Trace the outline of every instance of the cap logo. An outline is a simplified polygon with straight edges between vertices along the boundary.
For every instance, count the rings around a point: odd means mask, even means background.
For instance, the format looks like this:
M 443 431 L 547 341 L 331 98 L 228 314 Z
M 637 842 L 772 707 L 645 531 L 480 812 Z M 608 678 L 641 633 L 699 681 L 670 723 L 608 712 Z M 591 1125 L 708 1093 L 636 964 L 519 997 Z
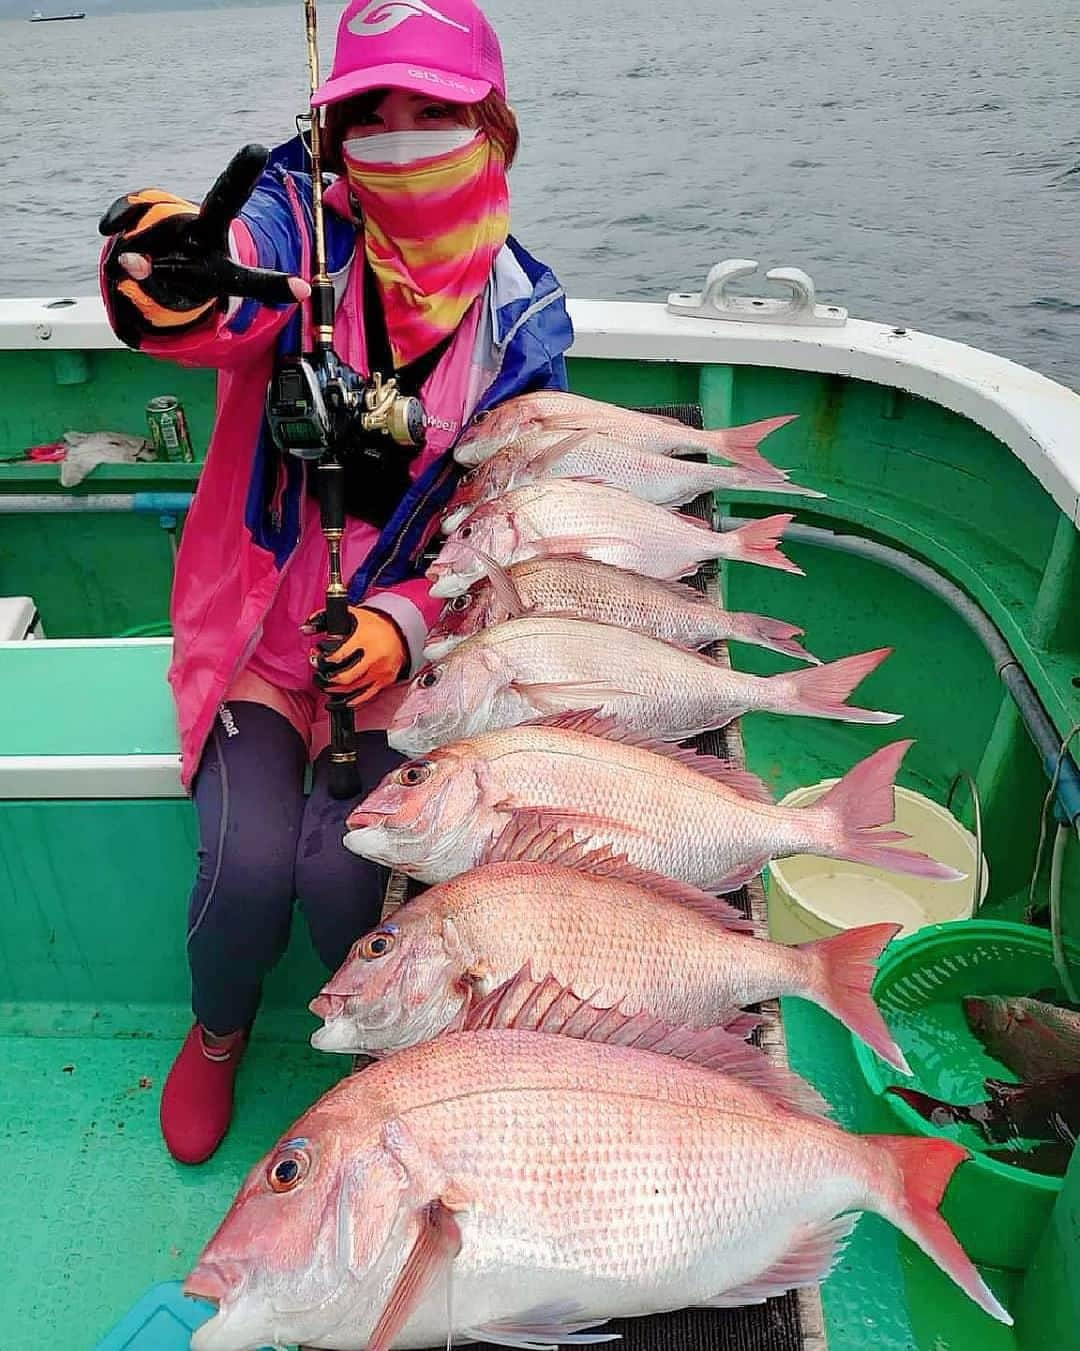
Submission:
M 468 27 L 446 16 L 422 0 L 370 0 L 349 20 L 347 27 L 350 32 L 360 37 L 375 36 L 392 30 L 413 17 L 428 17 L 466 33 L 470 31 Z

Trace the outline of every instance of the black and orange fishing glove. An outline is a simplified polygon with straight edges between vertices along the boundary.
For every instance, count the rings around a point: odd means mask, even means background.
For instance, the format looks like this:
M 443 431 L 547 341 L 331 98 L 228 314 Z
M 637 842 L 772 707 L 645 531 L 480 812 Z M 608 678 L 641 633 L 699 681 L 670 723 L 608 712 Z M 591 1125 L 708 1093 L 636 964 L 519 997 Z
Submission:
M 229 255 L 229 225 L 248 199 L 264 169 L 269 154 L 262 146 L 247 145 L 235 156 L 211 188 L 201 207 L 160 189 L 146 189 L 124 195 L 112 203 L 99 222 L 99 233 L 112 238 L 104 253 L 102 268 L 112 323 L 119 339 L 136 349 L 147 336 L 180 335 L 202 323 L 215 311 L 224 308 L 231 296 L 250 298 L 272 305 L 296 303 L 287 273 L 240 266 Z M 120 262 L 121 255 L 135 255 L 149 263 L 146 278 L 137 281 Z
M 353 707 L 368 701 L 399 678 L 408 665 L 409 656 L 406 644 L 394 622 L 383 613 L 363 606 L 349 606 L 350 631 L 347 636 L 325 638 L 316 643 L 311 654 L 315 683 L 326 692 L 343 697 L 347 706 Z M 302 630 L 308 634 L 326 632 L 326 611 L 319 611 L 308 619 Z

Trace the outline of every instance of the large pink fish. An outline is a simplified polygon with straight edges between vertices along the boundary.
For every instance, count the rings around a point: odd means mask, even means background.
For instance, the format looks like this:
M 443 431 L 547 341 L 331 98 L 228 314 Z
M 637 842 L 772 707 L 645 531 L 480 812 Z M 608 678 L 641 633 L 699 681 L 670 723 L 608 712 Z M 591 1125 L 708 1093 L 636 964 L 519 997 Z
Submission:
M 636 865 L 709 890 L 733 890 L 755 875 L 770 858 L 805 853 L 853 860 L 929 878 L 956 880 L 962 875 L 920 853 L 894 848 L 902 833 L 874 829 L 894 820 L 893 778 L 911 741 L 900 741 L 872 753 L 814 804 L 797 809 L 775 805 L 763 783 L 744 769 L 618 728 L 612 720 L 584 711 L 452 743 L 392 771 L 347 818 L 347 848 L 429 882 L 446 880 L 480 863 L 510 819 L 525 814 L 571 830 L 594 845 L 608 845 Z
M 756 449 L 766 436 L 794 420 L 795 415 L 784 415 L 736 427 L 705 430 L 694 429 L 673 418 L 644 413 L 561 391 L 543 390 L 513 398 L 480 415 L 455 446 L 454 457 L 461 465 L 479 465 L 503 446 L 527 435 L 549 434 L 556 438 L 582 431 L 605 435 L 628 447 L 662 455 L 707 453 L 753 471 L 776 473 L 772 466 Z
M 692 572 L 704 560 L 719 559 L 754 563 L 801 575 L 803 571 L 776 548 L 779 536 L 793 517 L 788 513 L 753 521 L 729 532 L 714 532 L 705 522 L 640 500 L 616 488 L 573 480 L 555 479 L 513 490 L 497 500 L 480 505 L 447 539 L 427 574 L 433 596 L 446 598 L 464 591 L 485 574 L 480 552 L 504 567 L 529 558 L 579 554 L 655 578 L 673 580 Z
M 808 1085 L 775 1092 L 775 1075 L 762 1084 L 762 1057 L 722 1032 L 679 1029 L 587 1005 L 546 983 L 521 990 L 516 983 L 497 992 L 474 1013 L 475 1027 L 401 1052 L 341 1081 L 306 1112 L 249 1175 L 184 1285 L 187 1294 L 215 1301 L 218 1312 L 192 1335 L 192 1351 L 246 1351 L 270 1343 L 375 1351 L 487 1340 L 521 1349 L 580 1343 L 583 1329 L 605 1321 L 692 1306 L 730 1307 L 822 1280 L 834 1265 L 861 1209 L 881 1214 L 917 1244 L 988 1314 L 1008 1324 L 1011 1318 L 976 1271 L 936 1208 L 966 1149 L 950 1140 L 851 1135 L 825 1118 Z
M 464 477 L 457 489 L 442 522 L 443 533 L 450 534 L 478 504 L 502 496 L 511 489 L 552 478 L 583 478 L 622 489 L 643 500 L 667 507 L 680 506 L 705 493 L 752 490 L 820 497 L 824 495 L 791 482 L 783 470 L 748 469 L 741 466 L 720 466 L 656 454 L 613 441 L 609 436 L 579 431 L 560 438 L 534 434 L 506 445 Z
M 635 868 L 606 849 L 587 851 L 566 832 L 512 828 L 498 845 L 498 859 L 430 889 L 397 909 L 388 921 L 358 939 L 341 968 L 331 976 L 310 1007 L 326 1023 L 312 1035 L 312 1045 L 328 1051 L 382 1055 L 425 1040 L 449 1028 L 474 1002 L 530 964 L 578 993 L 631 1014 L 644 1011 L 669 1023 L 730 1026 L 738 1008 L 780 995 L 802 996 L 827 1009 L 905 1073 L 908 1067 L 869 995 L 876 959 L 900 925 L 874 924 L 794 948 L 738 932 L 753 927 L 731 907 L 703 892 Z
M 817 665 L 817 660 L 796 640 L 804 632 L 795 625 L 751 613 L 728 611 L 686 583 L 661 581 L 580 556 L 556 556 L 525 561 L 506 569 L 484 559 L 485 577 L 466 592 L 449 600 L 425 642 L 424 655 L 430 661 L 441 659 L 460 642 L 483 629 L 530 612 L 567 615 L 636 630 L 693 650 L 718 641 L 732 640 L 767 648 Z
M 413 679 L 389 725 L 389 744 L 408 755 L 420 755 L 446 742 L 527 722 L 543 715 L 592 707 L 615 717 L 620 724 L 666 741 L 681 741 L 725 725 L 749 711 L 827 718 L 854 723 L 892 723 L 901 715 L 852 706 L 845 702 L 857 685 L 880 665 L 893 649 L 882 648 L 811 668 L 764 677 L 736 671 L 712 658 L 627 629 L 564 616 L 526 615 L 475 634 L 438 662 L 425 666 Z

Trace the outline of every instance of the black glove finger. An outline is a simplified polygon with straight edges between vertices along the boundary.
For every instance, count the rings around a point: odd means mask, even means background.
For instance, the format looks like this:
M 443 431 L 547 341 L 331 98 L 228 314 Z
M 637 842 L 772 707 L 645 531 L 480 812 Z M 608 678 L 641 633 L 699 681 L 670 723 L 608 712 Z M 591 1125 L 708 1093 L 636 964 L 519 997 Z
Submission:
M 250 196 L 267 163 L 269 151 L 259 144 L 249 144 L 239 150 L 214 183 L 203 201 L 198 220 L 198 230 L 207 243 L 227 254 L 228 227 Z
M 140 220 L 149 207 L 146 203 L 132 202 L 130 194 L 125 194 L 114 201 L 103 214 L 98 223 L 99 233 L 107 237 L 128 230 Z
M 151 274 L 142 284 L 147 293 L 173 308 L 184 309 L 225 294 L 218 285 L 214 267 L 209 259 L 172 255 L 154 260 Z
M 212 263 L 219 294 L 248 298 L 269 305 L 283 305 L 297 303 L 289 286 L 289 274 L 269 269 L 241 266 L 228 258 L 216 257 Z
M 316 681 L 320 678 L 328 679 L 333 676 L 347 673 L 364 660 L 364 649 L 358 649 L 348 655 L 346 659 L 336 662 L 329 654 L 318 657 L 316 661 Z
M 335 635 L 322 639 L 314 645 L 316 651 L 322 655 L 317 660 L 322 660 L 325 658 L 330 658 L 340 647 L 345 638 L 338 635 Z

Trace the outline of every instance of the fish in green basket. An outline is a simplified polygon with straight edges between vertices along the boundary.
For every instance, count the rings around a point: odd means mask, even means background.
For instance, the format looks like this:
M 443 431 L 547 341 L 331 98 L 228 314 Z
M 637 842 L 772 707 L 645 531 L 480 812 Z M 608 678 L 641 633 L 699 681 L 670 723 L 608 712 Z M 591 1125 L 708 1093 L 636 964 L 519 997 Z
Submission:
M 961 1105 L 952 1104 L 914 1089 L 890 1085 L 889 1092 L 901 1098 L 934 1125 L 964 1124 L 974 1127 L 990 1144 L 1023 1147 L 1025 1142 L 1039 1141 L 1063 1144 L 1071 1148 L 1080 1134 L 1080 1072 L 1035 1083 L 1014 1084 L 995 1079 L 984 1080 L 987 1100 Z
M 1007 998 L 988 996 L 964 998 L 963 1005 L 969 1026 L 986 1048 L 989 1054 L 1025 1082 L 1080 1073 L 1080 1011 L 1061 1007 L 1029 998 Z

